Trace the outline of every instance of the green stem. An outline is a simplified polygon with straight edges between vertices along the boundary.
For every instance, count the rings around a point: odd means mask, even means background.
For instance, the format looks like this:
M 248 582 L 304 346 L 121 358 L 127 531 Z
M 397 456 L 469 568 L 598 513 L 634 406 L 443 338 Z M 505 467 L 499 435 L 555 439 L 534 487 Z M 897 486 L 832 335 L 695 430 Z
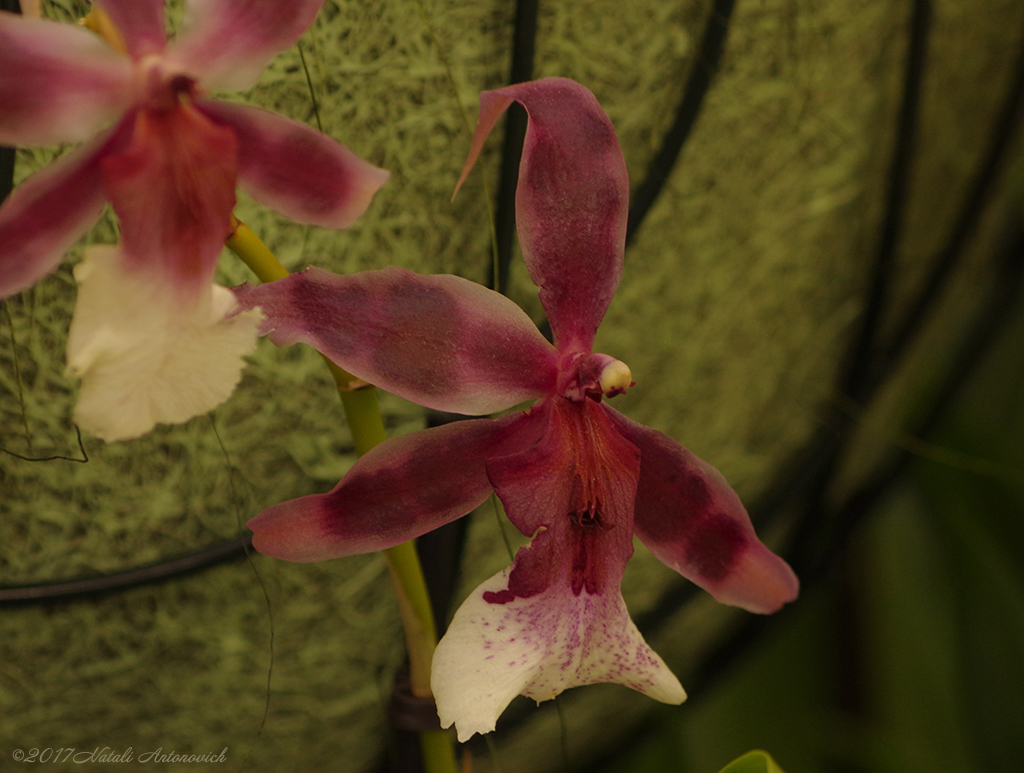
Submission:
M 419 697 L 430 697 L 430 667 L 437 640 L 436 626 L 424 577 L 414 543 L 410 541 L 384 551 L 398 598 L 410 659 L 410 681 L 413 694 Z M 362 455 L 385 440 L 387 436 L 374 387 L 356 378 L 325 358 L 338 389 L 357 455 Z M 288 277 L 288 272 L 253 231 L 233 217 L 234 231 L 225 243 L 264 283 Z M 427 773 L 454 773 L 457 769 L 453 750 L 448 733 L 443 731 L 428 731 L 419 733 Z

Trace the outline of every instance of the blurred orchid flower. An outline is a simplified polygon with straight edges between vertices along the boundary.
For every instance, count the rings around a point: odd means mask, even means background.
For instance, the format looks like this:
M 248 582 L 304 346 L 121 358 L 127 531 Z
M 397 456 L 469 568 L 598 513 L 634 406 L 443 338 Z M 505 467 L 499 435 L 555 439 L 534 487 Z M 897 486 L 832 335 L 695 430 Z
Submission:
M 513 100 L 523 103 L 530 117 L 515 203 L 523 255 L 551 323 L 554 345 L 547 342 L 519 306 L 497 293 L 455 276 L 422 276 L 394 268 L 341 277 L 315 268 L 260 287 L 236 290 L 243 308 L 260 307 L 266 316 L 261 328 L 279 345 L 308 342 L 354 375 L 431 408 L 468 414 L 491 413 L 534 399 L 531 409 L 495 419 L 470 419 L 387 441 L 363 456 L 333 491 L 271 506 L 249 522 L 257 550 L 286 560 L 313 561 L 387 548 L 463 516 L 496 491 L 514 525 L 533 540 L 519 551 L 511 567 L 481 584 L 458 610 L 433 659 L 432 684 L 443 726 L 456 725 L 460 740 L 489 731 L 512 698 L 521 693 L 542 702 L 575 685 L 616 681 L 667 703 L 683 702 L 686 693 L 661 658 L 650 649 L 629 617 L 619 589 L 635 533 L 658 558 L 726 603 L 766 614 L 796 597 L 799 583 L 788 565 L 760 543 L 736 494 L 717 471 L 662 433 L 636 423 L 609 407 L 606 400 L 633 385 L 629 367 L 591 349 L 595 333 L 620 279 L 629 189 L 625 166 L 612 125 L 589 90 L 570 80 L 551 78 L 482 93 L 479 120 L 463 179 L 476 160 L 491 128 Z
M 228 397 L 241 376 L 242 356 L 254 348 L 258 312 L 224 318 L 235 302 L 229 292 L 212 282 L 223 241 L 230 235 L 236 183 L 258 200 L 295 220 L 335 228 L 345 227 L 361 214 L 388 175 L 311 128 L 258 108 L 206 99 L 206 88 L 245 88 L 254 84 L 268 60 L 294 43 L 314 19 L 323 0 L 193 0 L 187 4 L 183 35 L 169 43 L 166 36 L 164 0 L 98 0 L 110 45 L 84 28 L 0 12 L 0 144 L 31 145 L 84 140 L 106 123 L 113 123 L 81 147 L 25 181 L 0 208 L 0 299 L 20 292 L 56 268 L 66 250 L 92 225 L 108 200 L 121 221 L 121 246 L 87 250 L 75 276 L 82 285 L 67 348 L 69 370 L 84 379 L 75 419 L 84 428 L 109 441 L 139 436 L 158 422 L 178 422 L 211 409 Z

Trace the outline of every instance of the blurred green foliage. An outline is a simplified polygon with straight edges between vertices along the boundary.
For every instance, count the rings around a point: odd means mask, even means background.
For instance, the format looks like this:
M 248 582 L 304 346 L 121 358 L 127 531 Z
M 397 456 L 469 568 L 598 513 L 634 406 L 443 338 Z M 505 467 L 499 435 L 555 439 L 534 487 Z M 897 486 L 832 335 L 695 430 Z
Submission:
M 784 773 L 782 770 L 766 752 L 756 750 L 747 753 L 738 758 L 722 769 L 721 773 Z

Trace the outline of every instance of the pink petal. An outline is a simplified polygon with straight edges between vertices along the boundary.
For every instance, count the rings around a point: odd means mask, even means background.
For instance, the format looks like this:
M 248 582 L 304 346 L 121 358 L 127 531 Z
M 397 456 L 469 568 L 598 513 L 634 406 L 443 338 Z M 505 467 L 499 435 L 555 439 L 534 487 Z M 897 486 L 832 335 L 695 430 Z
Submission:
M 62 157 L 21 184 L 0 207 L 0 298 L 6 297 L 29 287 L 56 267 L 67 250 L 99 216 L 106 200 L 102 185 L 101 160 L 104 155 L 124 142 L 131 125 L 130 117 L 116 128 L 83 147 Z
M 105 186 L 121 225 L 122 240 L 126 256 L 137 264 L 162 263 L 168 281 L 186 293 L 198 292 L 212 281 L 214 268 L 225 240 L 231 231 L 230 218 L 235 202 L 236 168 L 236 141 L 231 130 L 213 123 L 186 104 L 170 110 L 141 110 L 137 113 L 130 145 L 119 152 L 110 154 L 102 162 Z
M 103 123 L 128 107 L 131 102 L 132 64 L 126 57 L 117 54 L 94 35 L 73 25 L 24 17 L 0 10 L 0 144 L 17 145 L 36 145 L 81 141 L 91 137 Z
M 189 71 L 199 76 L 207 86 L 237 89 L 249 88 L 257 81 L 262 70 L 273 56 L 294 44 L 313 21 L 324 0 L 191 0 L 187 4 L 184 33 L 178 38 L 172 57 Z
M 107 13 L 125 41 L 129 54 L 136 59 L 144 55 L 163 51 L 166 41 L 165 0 L 95 0 Z
M 641 450 L 640 482 L 637 489 L 635 533 L 660 560 L 709 592 L 719 601 L 759 613 L 770 613 L 796 598 L 799 588 L 798 580 L 788 564 L 765 547 L 755 534 L 748 515 L 738 497 L 718 471 L 664 434 L 630 420 L 612 409 L 606 409 L 621 433 Z
M 540 442 L 518 454 L 489 460 L 486 471 L 512 522 L 524 535 L 544 534 L 519 551 L 511 571 L 508 589 L 486 600 L 501 604 L 516 598 L 532 597 L 560 581 L 578 594 L 583 590 L 593 594 L 616 592 L 626 563 L 633 552 L 632 533 L 633 509 L 640 463 L 639 452 L 615 430 L 600 404 L 590 399 L 576 402 L 554 397 L 531 411 L 547 419 L 547 430 Z
M 290 561 L 311 562 L 383 549 L 407 541 L 462 516 L 481 504 L 492 491 L 483 466 L 487 456 L 505 449 L 515 449 L 534 441 L 541 428 L 537 422 L 520 413 L 499 420 L 483 419 L 461 421 L 386 441 L 362 456 L 332 492 L 299 498 L 271 507 L 249 521 L 257 551 Z
M 259 108 L 216 101 L 204 101 L 196 104 L 212 121 L 232 127 L 238 140 L 239 182 L 242 188 L 260 202 L 294 220 L 332 228 L 347 227 L 366 210 L 374 194 L 388 178 L 388 173 L 363 160 L 335 141 L 305 125 Z
M 557 354 L 519 307 L 503 296 L 468 280 L 448 275 L 422 276 L 396 267 L 341 276 L 314 267 L 281 280 L 256 287 L 236 289 L 242 308 L 260 307 L 266 318 L 262 330 L 277 344 L 309 343 L 351 374 L 427 407 L 472 415 L 488 414 L 543 395 L 552 389 L 556 380 Z
M 628 205 L 628 181 L 626 169 L 614 128 L 590 90 L 565 78 L 548 78 L 481 93 L 480 115 L 460 184 L 479 155 L 487 135 L 513 99 L 523 104 L 529 116 L 516 197 L 518 235 L 524 258 L 548 316 L 558 349 L 590 350 L 596 330 L 612 298 L 621 276 Z
M 521 693 L 539 702 L 550 699 L 572 686 L 614 681 L 668 704 L 680 704 L 686 696 L 679 682 L 659 656 L 646 643 L 629 616 L 617 587 L 604 594 L 573 593 L 566 584 L 553 585 L 538 595 L 497 606 L 486 601 L 510 581 L 508 569 L 479 586 L 460 607 L 434 654 L 431 683 L 442 727 L 456 726 L 459 742 L 466 742 L 473 734 L 493 731 L 498 717 L 514 697 Z

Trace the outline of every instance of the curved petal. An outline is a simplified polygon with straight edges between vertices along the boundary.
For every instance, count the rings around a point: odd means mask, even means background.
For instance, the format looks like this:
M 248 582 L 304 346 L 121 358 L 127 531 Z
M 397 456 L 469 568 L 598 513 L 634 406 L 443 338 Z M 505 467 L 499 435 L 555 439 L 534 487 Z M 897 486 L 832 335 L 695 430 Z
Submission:
M 20 16 L 0 10 L 0 145 L 37 145 L 82 141 L 92 136 L 103 123 L 130 106 L 133 71 L 130 59 L 116 53 L 92 34 L 73 25 Z
M 251 311 L 226 318 L 236 303 L 229 290 L 213 285 L 196 303 L 185 306 L 163 285 L 160 271 L 139 271 L 128 268 L 119 248 L 105 246 L 88 248 L 83 262 L 74 270 L 80 288 L 68 338 L 68 371 L 82 380 L 74 418 L 81 428 L 109 442 L 142 436 L 158 423 L 180 423 L 214 408 L 229 397 L 240 378 L 245 356 L 255 349 L 259 312 Z
M 421 535 L 470 512 L 490 495 L 491 489 L 484 468 L 485 458 L 498 451 L 515 449 L 534 441 L 540 427 L 528 415 L 514 414 L 500 420 L 482 419 L 460 421 L 389 440 L 363 455 L 331 493 L 303 497 L 268 508 L 247 523 L 254 533 L 253 546 L 262 553 L 290 561 L 309 562 L 385 549 Z
M 260 108 L 217 101 L 204 101 L 196 104 L 210 119 L 233 128 L 238 142 L 239 185 L 257 200 L 293 220 L 333 228 L 345 228 L 366 211 L 373 196 L 389 177 L 388 173 L 363 160 L 337 142 L 305 125 Z
M 200 292 L 212 282 L 214 269 L 225 240 L 231 231 L 231 212 L 235 203 L 236 169 L 236 141 L 232 131 L 212 122 L 199 112 L 185 105 L 169 110 L 141 110 L 137 113 L 130 144 L 122 150 L 107 155 L 102 162 L 105 187 L 120 222 L 125 255 L 135 266 L 162 265 L 166 279 L 185 294 Z
M 719 472 L 664 434 L 630 420 L 612 409 L 606 408 L 623 435 L 641 450 L 640 479 L 637 492 L 634 532 L 660 560 L 712 594 L 718 601 L 758 613 L 771 613 L 798 596 L 799 582 L 788 564 L 765 547 L 755 534 L 748 515 L 738 497 Z
M 273 56 L 294 44 L 313 21 L 324 0 L 188 0 L 183 33 L 176 42 L 171 56 L 189 71 L 199 76 L 206 86 L 235 89 L 249 88 L 257 81 L 262 70 Z
M 122 37 L 131 56 L 136 59 L 147 54 L 161 52 L 166 44 L 165 0 L 95 0 L 108 15 Z
M 627 612 L 618 588 L 602 594 L 574 593 L 566 584 L 555 584 L 541 594 L 500 604 L 487 601 L 509 583 L 508 569 L 480 585 L 460 607 L 434 653 L 431 682 L 442 727 L 456 726 L 459 742 L 466 742 L 473 734 L 493 731 L 499 715 L 516 695 L 523 694 L 539 702 L 550 699 L 572 686 L 603 682 L 617 682 L 665 703 L 680 704 L 686 697 L 683 688 L 661 658 L 646 644 Z
M 628 204 L 628 176 L 614 128 L 590 90 L 565 78 L 547 78 L 481 93 L 478 122 L 460 184 L 479 155 L 486 137 L 513 99 L 523 104 L 529 115 L 516 196 L 516 217 L 520 244 L 531 278 L 538 287 L 559 350 L 590 350 L 596 330 L 621 278 Z
M 287 278 L 256 287 L 235 288 L 243 308 L 261 307 L 267 319 L 262 328 L 278 346 L 301 342 L 310 344 L 347 371 L 386 390 L 430 408 L 472 415 L 491 413 L 546 394 L 553 388 L 557 373 L 557 354 L 521 309 L 505 297 L 468 280 L 448 275 L 424 276 L 396 268 L 340 276 L 321 269 L 311 268 Z
M 130 119 L 117 129 L 62 157 L 21 184 L 0 207 L 0 298 L 4 298 L 27 288 L 54 269 L 60 262 L 65 252 L 99 216 L 106 200 L 102 184 L 101 159 L 110 149 L 123 141 Z

